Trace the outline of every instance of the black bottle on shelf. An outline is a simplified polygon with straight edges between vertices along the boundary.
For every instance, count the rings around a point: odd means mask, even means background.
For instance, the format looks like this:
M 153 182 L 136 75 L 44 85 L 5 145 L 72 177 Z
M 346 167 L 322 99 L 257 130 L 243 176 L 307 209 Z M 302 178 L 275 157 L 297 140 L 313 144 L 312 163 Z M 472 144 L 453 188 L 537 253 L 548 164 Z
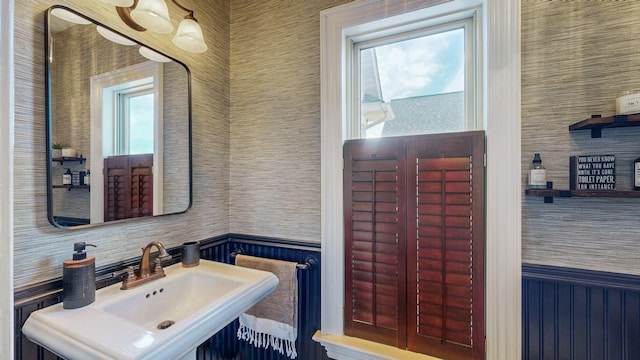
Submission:
M 634 162 L 633 168 L 634 186 L 634 190 L 639 191 L 640 189 L 640 158 L 637 158 Z

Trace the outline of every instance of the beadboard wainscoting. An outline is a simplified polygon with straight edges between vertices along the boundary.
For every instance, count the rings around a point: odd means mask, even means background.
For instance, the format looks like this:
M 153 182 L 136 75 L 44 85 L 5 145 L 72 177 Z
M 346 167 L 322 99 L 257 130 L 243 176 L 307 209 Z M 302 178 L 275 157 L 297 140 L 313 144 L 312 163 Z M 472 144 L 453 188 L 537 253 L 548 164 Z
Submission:
M 523 297 L 523 337 L 522 341 L 523 359 L 531 360 L 572 359 L 640 359 L 640 276 L 539 265 L 523 264 Z
M 228 234 L 201 241 L 201 258 L 233 264 L 231 253 L 241 248 L 244 254 L 302 263 L 311 255 L 320 260 L 320 245 L 315 243 L 233 234 Z M 298 338 L 296 344 L 298 359 L 321 360 L 329 359 L 321 345 L 312 340 L 312 336 L 320 327 L 320 261 L 308 269 L 298 270 L 299 294 Z M 62 301 L 62 279 L 54 280 L 15 290 L 15 360 L 41 360 L 58 358 L 53 354 L 34 344 L 23 336 L 21 332 L 22 326 L 31 312 Z M 284 360 L 289 358 L 273 350 L 257 349 L 245 342 L 237 340 L 236 335 L 238 324 L 236 320 L 204 343 L 197 350 L 197 359 L 218 360 L 238 359 L 251 360 Z M 118 280 L 110 278 L 109 274 L 138 262 L 140 258 L 133 258 L 124 262 L 98 268 L 96 276 L 98 289 L 114 283 Z M 181 260 L 180 247 L 175 247 L 168 250 L 173 257 L 171 262 L 175 263 Z

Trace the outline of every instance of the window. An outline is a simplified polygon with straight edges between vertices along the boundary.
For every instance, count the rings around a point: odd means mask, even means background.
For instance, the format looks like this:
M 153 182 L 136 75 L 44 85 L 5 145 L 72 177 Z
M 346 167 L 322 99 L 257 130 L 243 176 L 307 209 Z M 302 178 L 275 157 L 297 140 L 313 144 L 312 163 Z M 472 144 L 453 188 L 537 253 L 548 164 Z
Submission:
M 417 19 L 425 19 L 452 13 L 471 6 L 482 6 L 475 22 L 486 29 L 485 43 L 478 42 L 478 57 L 488 59 L 484 66 L 477 67 L 492 78 L 490 85 L 485 76 L 479 77 L 476 91 L 484 91 L 478 111 L 478 124 L 482 124 L 480 116 L 484 119 L 484 126 L 490 138 L 487 144 L 489 165 L 486 169 L 488 178 L 487 187 L 488 195 L 487 212 L 488 249 L 487 290 L 487 333 L 488 345 L 487 358 L 517 358 L 521 356 L 519 352 L 521 320 L 519 307 L 520 297 L 520 217 L 514 216 L 520 209 L 520 60 L 520 3 L 503 0 L 489 1 L 455 0 L 438 2 L 430 1 L 410 2 L 400 1 L 354 2 L 321 11 L 321 81 L 322 203 L 322 228 L 323 258 L 329 265 L 322 268 L 322 333 L 340 336 L 344 332 L 342 319 L 344 263 L 342 157 L 344 140 L 356 137 L 351 119 L 353 101 L 351 97 L 349 72 L 351 57 L 349 38 L 368 32 L 380 31 Z M 318 334 L 317 339 L 330 353 L 345 359 L 360 359 L 371 350 L 367 347 L 348 346 Z
M 154 153 L 154 96 L 153 77 L 122 83 L 103 90 L 110 96 L 105 96 L 105 106 L 112 104 L 113 109 L 108 110 L 113 116 L 110 122 L 113 126 L 104 128 L 104 132 L 111 141 L 107 141 L 111 147 L 107 153 L 114 155 L 128 155 L 150 153 Z
M 380 35 L 372 34 L 352 38 L 352 98 L 353 138 L 369 138 L 464 131 L 480 129 L 481 120 L 478 109 L 480 91 L 476 87 L 479 82 L 479 57 L 476 51 L 479 37 L 475 22 L 475 11 L 458 14 L 456 20 L 438 24 L 432 24 L 408 31 Z
M 115 134 L 114 139 L 115 155 L 123 155 L 146 154 L 154 152 L 154 107 L 153 84 L 154 83 L 150 82 L 141 86 L 130 87 L 117 91 L 116 101 L 114 113 L 118 114 L 115 120 Z
M 352 139 L 344 144 L 343 200 L 345 257 L 344 308 L 344 334 L 442 358 L 463 359 L 484 357 L 484 137 L 482 126 L 481 94 L 480 29 L 476 16 L 479 10 L 473 9 L 372 32 L 361 32 L 348 38 L 347 54 L 346 93 L 347 137 Z

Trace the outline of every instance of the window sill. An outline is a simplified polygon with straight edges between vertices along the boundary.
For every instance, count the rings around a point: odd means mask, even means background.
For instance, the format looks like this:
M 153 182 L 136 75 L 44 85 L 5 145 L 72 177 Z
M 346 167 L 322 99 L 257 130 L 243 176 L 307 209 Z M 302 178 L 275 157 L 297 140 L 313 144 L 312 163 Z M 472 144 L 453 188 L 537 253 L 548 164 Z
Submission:
M 390 346 L 352 337 L 341 335 L 343 336 L 323 334 L 319 330 L 313 336 L 313 340 L 320 343 L 327 350 L 327 354 L 331 359 L 350 360 L 360 360 L 364 358 L 371 360 L 400 360 L 404 359 L 421 360 L 440 360 L 434 357 L 400 349 Z

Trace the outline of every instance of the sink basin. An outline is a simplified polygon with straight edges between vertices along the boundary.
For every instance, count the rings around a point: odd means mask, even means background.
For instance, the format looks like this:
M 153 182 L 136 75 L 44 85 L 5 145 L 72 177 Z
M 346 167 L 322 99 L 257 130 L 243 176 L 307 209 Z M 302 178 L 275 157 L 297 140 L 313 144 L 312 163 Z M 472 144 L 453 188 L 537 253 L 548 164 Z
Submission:
M 31 313 L 22 330 L 27 338 L 64 358 L 71 359 L 178 359 L 195 358 L 195 348 L 274 290 L 279 280 L 271 273 L 201 259 L 199 267 L 183 268 L 179 263 L 165 268 L 166 277 L 126 290 L 120 290 L 120 283 L 97 290 L 95 303 L 76 309 L 63 309 L 61 303 Z
M 175 322 L 181 322 L 195 312 L 198 312 L 241 286 L 245 283 L 237 279 L 218 276 L 196 271 L 194 272 L 184 271 L 173 276 L 169 281 L 157 282 L 143 291 L 130 296 L 107 303 L 102 307 L 102 311 L 132 322 L 145 328 L 155 328 L 160 322 L 169 320 Z

